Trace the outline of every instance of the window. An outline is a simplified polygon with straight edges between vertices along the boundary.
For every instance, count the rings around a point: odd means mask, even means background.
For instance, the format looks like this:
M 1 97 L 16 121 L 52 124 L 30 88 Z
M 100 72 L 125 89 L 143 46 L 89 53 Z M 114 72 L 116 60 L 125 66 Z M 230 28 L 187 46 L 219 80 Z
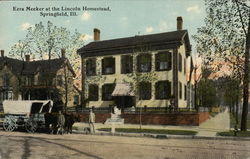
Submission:
M 112 94 L 115 87 L 115 84 L 104 84 L 102 87 L 102 100 L 105 101 L 111 101 L 112 99 Z
M 34 78 L 31 76 L 26 76 L 26 80 L 25 78 L 26 82 L 25 80 L 26 84 L 25 82 L 26 86 L 32 86 L 33 84 Z
M 10 84 L 10 76 L 7 72 L 5 75 L 4 73 L 3 80 L 3 86 L 8 87 Z
M 142 100 L 147 100 L 151 99 L 151 83 L 147 82 L 143 82 L 139 83 L 139 99 Z
M 187 100 L 187 86 L 185 84 L 184 89 L 184 100 Z
M 86 74 L 87 76 L 91 76 L 96 75 L 96 59 L 92 58 L 94 59 L 87 59 L 86 64 Z
M 150 72 L 151 70 L 151 55 L 149 54 L 145 54 L 137 56 L 137 71 L 140 72 Z
M 123 55 L 125 56 L 121 56 L 121 72 L 122 74 L 131 73 L 133 72 L 133 56 L 127 55 Z
M 102 74 L 105 74 L 103 75 L 108 74 L 114 74 L 115 72 L 115 58 L 111 57 L 107 58 L 102 59 Z
M 78 106 L 79 104 L 79 99 L 80 99 L 79 95 L 74 95 L 74 105 Z
M 63 86 L 63 76 L 61 75 L 57 75 L 57 86 Z
M 182 69 L 182 57 L 180 53 L 179 55 L 179 59 L 178 57 L 179 65 L 179 70 L 181 73 Z
M 89 85 L 89 92 L 88 93 L 89 97 L 89 101 L 98 101 L 98 97 L 99 93 L 97 92 L 99 92 L 98 85 L 91 84 L 93 85 Z
M 155 61 L 156 71 L 158 71 L 171 70 L 171 60 L 172 62 L 171 53 L 169 52 L 160 52 L 157 54 L 156 55 Z
M 171 95 L 171 82 L 167 81 L 160 81 L 156 83 L 155 86 L 156 99 L 169 99 Z
M 183 83 L 179 82 L 179 98 L 182 99 L 182 84 Z

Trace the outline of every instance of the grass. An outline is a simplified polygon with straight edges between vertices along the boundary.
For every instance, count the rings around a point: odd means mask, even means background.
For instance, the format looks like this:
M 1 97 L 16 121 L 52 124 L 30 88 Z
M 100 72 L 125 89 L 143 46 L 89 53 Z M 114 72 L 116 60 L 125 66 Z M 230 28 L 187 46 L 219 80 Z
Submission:
M 73 126 L 72 129 L 74 130 L 78 130 L 78 127 L 77 126 Z
M 236 123 L 236 119 L 234 115 L 230 114 L 230 127 L 233 128 L 235 127 Z M 247 119 L 247 128 L 250 128 L 250 114 L 249 112 Z M 240 128 L 241 119 L 241 115 L 238 115 L 238 119 L 239 121 L 237 125 L 238 128 Z
M 230 127 L 233 128 L 234 128 L 236 124 L 238 129 L 240 129 L 241 117 L 239 114 L 238 118 L 239 120 L 238 124 L 236 123 L 236 119 L 234 115 L 232 114 L 230 114 Z M 235 133 L 232 129 L 231 131 L 223 132 L 216 133 L 218 134 L 216 135 L 223 136 L 235 136 Z M 239 131 L 236 136 L 241 137 L 250 137 L 250 131 Z M 250 128 L 250 114 L 248 114 L 247 121 L 247 128 Z
M 115 128 L 116 132 L 134 133 L 146 133 L 159 134 L 163 134 L 180 135 L 196 135 L 197 133 L 196 131 L 182 130 L 173 130 L 157 129 L 146 129 L 130 128 Z M 97 129 L 100 131 L 111 131 L 111 128 L 99 128 L 101 129 Z
M 250 131 L 242 131 L 244 132 L 238 131 L 240 132 L 237 132 L 236 136 L 241 137 L 250 137 Z M 216 134 L 219 136 L 235 136 L 235 135 L 234 131 L 230 131 L 228 132 L 220 132 Z

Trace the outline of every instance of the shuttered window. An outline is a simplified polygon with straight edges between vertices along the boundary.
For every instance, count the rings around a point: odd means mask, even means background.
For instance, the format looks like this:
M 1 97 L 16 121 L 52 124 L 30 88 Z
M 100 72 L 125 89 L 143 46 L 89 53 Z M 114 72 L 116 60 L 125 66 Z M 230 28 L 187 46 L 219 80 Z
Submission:
M 155 98 L 158 99 L 169 99 L 171 95 L 171 82 L 169 81 L 158 81 L 155 85 Z
M 137 71 L 140 72 L 150 72 L 151 70 L 151 55 L 149 54 L 141 54 L 143 55 L 138 55 L 137 58 Z
M 164 51 L 166 52 L 158 52 L 160 53 L 156 54 L 155 61 L 156 71 L 162 71 L 171 70 L 171 62 L 172 64 L 171 60 L 172 62 L 171 53 L 169 52 Z
M 98 94 L 99 96 L 98 89 L 98 85 L 92 84 L 93 85 L 89 85 L 89 92 L 88 93 L 89 97 L 89 101 L 98 101 Z
M 106 58 L 102 59 L 102 74 L 104 75 L 111 74 L 115 74 L 115 58 L 111 57 Z
M 132 73 L 133 71 L 133 56 L 129 55 L 125 55 L 121 56 L 121 73 L 123 74 Z
M 180 73 L 182 70 L 182 58 L 181 54 L 179 54 L 178 63 L 179 66 L 178 66 Z
M 151 89 L 152 91 L 151 87 L 151 83 L 147 82 L 142 82 L 140 83 L 139 84 L 139 99 L 142 100 L 147 100 L 151 99 Z
M 94 58 L 92 59 L 88 59 L 86 62 L 86 74 L 87 76 L 91 76 L 96 75 L 96 59 Z
M 104 84 L 102 87 L 102 100 L 105 101 L 110 101 L 114 98 L 112 98 L 112 94 L 114 90 L 115 86 L 115 84 Z

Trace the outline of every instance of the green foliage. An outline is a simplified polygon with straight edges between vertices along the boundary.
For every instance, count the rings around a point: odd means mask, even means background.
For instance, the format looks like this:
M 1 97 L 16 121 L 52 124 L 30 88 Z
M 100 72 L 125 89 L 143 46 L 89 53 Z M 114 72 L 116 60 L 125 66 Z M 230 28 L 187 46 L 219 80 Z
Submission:
M 202 77 L 198 83 L 197 84 L 197 99 L 198 105 L 202 106 L 203 107 L 209 107 L 213 106 L 218 105 L 217 92 L 216 88 L 215 81 L 208 78 L 211 73 L 211 70 L 207 68 L 202 68 Z
M 233 70 L 232 72 L 233 76 L 237 78 L 242 77 L 243 67 L 242 59 L 244 54 L 246 35 L 244 31 L 246 28 L 248 20 L 250 9 L 246 4 L 246 0 L 241 0 L 239 8 L 243 18 L 241 22 L 238 9 L 235 0 L 205 0 L 205 3 L 207 16 L 205 19 L 205 26 L 197 29 L 197 34 L 193 36 L 193 37 L 197 44 L 196 48 L 199 56 L 203 58 L 203 63 L 207 64 L 217 60 L 217 64 L 215 68 L 214 67 L 215 71 L 220 69 L 225 63 L 223 62 L 228 62 L 233 65 L 229 65 Z
M 11 47 L 10 55 L 15 58 L 24 59 L 24 56 L 27 54 L 31 55 L 32 58 L 38 59 L 42 59 L 57 58 L 61 57 L 61 49 L 65 49 L 66 53 L 66 57 L 70 60 L 71 64 L 77 73 L 80 72 L 80 61 L 78 56 L 76 52 L 78 48 L 84 45 L 83 39 L 84 35 L 80 34 L 76 29 L 72 34 L 67 28 L 62 27 L 54 26 L 52 22 L 48 21 L 47 26 L 46 26 L 41 22 L 37 24 L 33 27 L 28 28 L 27 33 L 24 39 L 19 41 Z
M 230 106 L 231 105 L 237 102 L 239 102 L 240 96 L 241 98 L 242 92 L 240 90 L 240 81 L 237 79 L 232 79 L 229 77 L 225 77 L 224 80 L 224 100 L 225 104 Z
M 236 133 L 237 135 L 236 136 L 239 137 L 250 137 L 250 131 L 240 131 Z M 234 131 L 231 131 L 227 132 L 220 132 L 216 134 L 219 136 L 235 136 L 235 131 L 234 133 Z

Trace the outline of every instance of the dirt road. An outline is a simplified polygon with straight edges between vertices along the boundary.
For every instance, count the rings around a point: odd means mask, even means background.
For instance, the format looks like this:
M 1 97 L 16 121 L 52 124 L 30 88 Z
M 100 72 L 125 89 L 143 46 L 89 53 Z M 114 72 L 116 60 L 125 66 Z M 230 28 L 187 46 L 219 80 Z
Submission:
M 51 159 L 70 159 L 79 159 L 77 158 L 86 159 L 153 159 L 212 159 L 210 158 L 217 159 L 250 159 L 250 141 L 213 140 L 207 140 L 189 139 L 185 140 L 181 139 L 165 139 L 143 138 L 129 137 L 107 136 L 86 135 L 78 134 L 63 135 L 35 134 L 31 134 L 20 132 L 13 132 L 9 133 L 0 130 L 0 159 Z

